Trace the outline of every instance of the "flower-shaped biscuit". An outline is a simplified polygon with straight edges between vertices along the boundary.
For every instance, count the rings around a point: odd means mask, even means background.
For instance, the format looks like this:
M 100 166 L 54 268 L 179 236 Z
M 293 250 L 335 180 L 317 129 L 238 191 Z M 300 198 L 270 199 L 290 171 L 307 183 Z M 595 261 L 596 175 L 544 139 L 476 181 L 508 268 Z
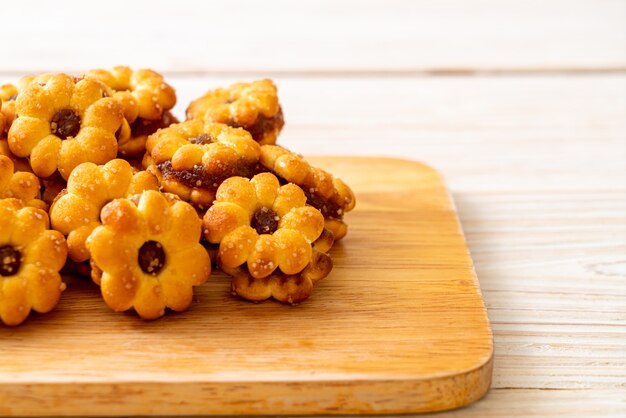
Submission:
M 138 118 L 150 120 L 158 120 L 162 118 L 164 112 L 172 108 L 176 102 L 176 96 L 175 91 L 170 85 L 166 83 L 162 75 L 150 69 L 140 69 L 134 71 L 130 68 L 125 66 L 117 66 L 110 71 L 102 69 L 87 71 L 84 76 L 97 79 L 104 83 L 114 91 L 114 97 L 122 103 L 125 117 L 128 123 L 132 123 Z
M 199 242 L 201 235 L 201 222 L 194 208 L 187 203 L 171 199 L 156 191 L 147 191 L 130 199 L 117 199 L 105 206 L 102 211 L 102 225 L 97 227 L 88 238 L 87 244 L 91 253 L 94 281 L 99 282 L 104 300 L 114 311 L 124 311 L 133 307 L 143 319 L 155 319 L 163 315 L 166 307 L 176 311 L 182 311 L 188 308 L 192 301 L 194 286 L 204 283 L 209 277 L 211 270 L 211 261 L 207 252 Z
M 5 116 L 4 112 L 1 111 L 2 107 L 2 99 L 0 96 L 0 137 L 5 131 L 5 126 L 9 123 L 5 122 L 7 121 L 7 117 Z
M 235 268 L 222 267 L 223 271 L 231 276 L 231 288 L 233 293 L 247 300 L 258 302 L 265 300 L 271 297 L 283 303 L 296 304 L 306 300 L 311 294 L 315 283 L 329 275 L 333 267 L 333 261 L 327 253 L 333 244 L 334 238 L 332 233 L 325 228 L 321 235 L 313 244 L 313 249 L 310 263 L 301 272 L 294 275 L 288 275 L 277 269 L 268 276 L 260 279 L 254 278 L 246 268 L 242 266 Z
M 26 86 L 17 96 L 16 107 L 17 116 L 10 129 L 8 136 L 10 149 L 18 157 L 30 157 L 31 168 L 40 177 L 48 177 L 58 170 L 64 179 L 68 178 L 71 170 L 81 163 L 88 162 L 103 164 L 116 157 L 117 151 L 117 141 L 116 134 L 124 120 L 122 106 L 110 96 L 111 92 L 103 83 L 89 78 L 79 79 L 63 74 L 54 74 L 49 76 L 45 82 L 34 82 Z
M 27 206 L 31 206 L 46 210 L 48 205 L 40 199 L 40 183 L 38 178 L 34 174 L 27 172 L 14 172 L 14 165 L 11 159 L 3 155 L 0 155 L 0 199 L 7 198 L 14 198 L 19 199 Z
M 2 137 L 4 133 L 8 131 L 15 117 L 15 100 L 17 96 L 18 90 L 16 86 L 12 84 L 5 84 L 0 86 L 0 137 Z
M 18 93 L 31 83 L 36 82 L 44 83 L 53 75 L 50 73 L 46 73 L 38 76 L 31 75 L 22 77 L 16 84 L 5 84 L 0 87 L 0 100 L 2 104 L 0 108 L 0 119 L 4 118 L 5 122 L 4 127 L 4 132 L 0 128 L 0 155 L 4 155 L 10 158 L 13 162 L 15 167 L 15 171 L 22 171 L 33 172 L 28 159 L 15 156 L 10 150 L 6 136 L 16 115 L 16 100 Z M 45 202 L 50 204 L 50 201 Z
M 12 84 L 5 84 L 0 86 L 0 154 L 8 157 L 13 161 L 16 171 L 32 171 L 30 164 L 26 158 L 20 158 L 15 156 L 10 150 L 6 136 L 15 117 L 15 101 L 18 91 L 16 86 Z
M 347 226 L 343 220 L 344 214 L 354 208 L 356 200 L 352 191 L 343 181 L 320 169 L 313 167 L 300 156 L 282 147 L 274 145 L 266 145 L 261 147 L 261 154 L 260 161 L 261 165 L 286 181 L 299 185 L 305 192 L 308 204 L 320 210 L 326 220 L 326 227 L 333 232 L 336 241 L 342 238 L 347 234 Z
M 90 255 L 85 243 L 88 236 L 100 223 L 100 212 L 105 205 L 115 199 L 121 198 L 140 193 L 146 190 L 158 190 L 158 181 L 154 175 L 145 171 L 135 172 L 126 160 L 116 159 L 100 166 L 92 163 L 83 163 L 76 167 L 68 179 L 67 190 L 59 195 L 50 209 L 50 217 L 53 228 L 67 236 L 69 256 L 73 261 L 80 262 L 88 260 Z
M 215 193 L 220 184 L 227 178 L 235 176 L 252 177 L 257 167 L 260 150 L 259 144 L 255 142 L 247 131 L 215 123 L 205 123 L 199 120 L 189 120 L 158 131 L 149 137 L 146 147 L 161 182 L 163 190 L 176 194 L 183 199 L 201 207 L 209 207 L 215 198 Z
M 45 84 L 55 73 L 44 73 L 39 75 L 28 75 L 19 79 L 15 85 L 10 83 L 6 84 L 0 86 L 0 100 L 2 101 L 2 105 L 0 108 L 0 113 L 4 114 L 5 121 L 5 125 L 4 129 L 6 133 L 10 128 L 12 123 L 16 116 L 16 100 L 19 92 L 24 90 L 29 85 L 35 83 Z M 0 130 L 0 138 L 2 135 L 2 130 Z
M 187 109 L 187 119 L 203 119 L 209 122 L 224 123 L 233 127 L 240 127 L 250 132 L 254 139 L 261 144 L 274 144 L 284 124 L 283 113 L 278 99 L 276 86 L 271 80 L 265 79 L 247 83 L 236 83 L 226 89 L 222 88 L 210 91 L 201 97 L 192 102 Z
M 218 265 L 226 269 L 233 269 L 245 264 L 251 276 L 256 279 L 263 279 L 278 269 L 289 276 L 302 272 L 312 261 L 312 243 L 318 239 L 324 229 L 324 218 L 318 210 L 306 204 L 305 193 L 295 184 L 280 185 L 278 180 L 272 173 L 262 173 L 255 176 L 251 180 L 241 177 L 232 177 L 223 182 L 217 191 L 216 202 L 206 213 L 203 220 L 205 238 L 211 243 L 219 245 Z
M 41 313 L 49 312 L 55 307 L 65 286 L 59 273 L 65 262 L 67 253 L 66 243 L 61 233 L 49 229 L 48 214 L 43 210 L 31 207 L 25 207 L 19 199 L 0 199 L 0 320 L 8 325 L 18 325 L 28 316 L 31 309 Z

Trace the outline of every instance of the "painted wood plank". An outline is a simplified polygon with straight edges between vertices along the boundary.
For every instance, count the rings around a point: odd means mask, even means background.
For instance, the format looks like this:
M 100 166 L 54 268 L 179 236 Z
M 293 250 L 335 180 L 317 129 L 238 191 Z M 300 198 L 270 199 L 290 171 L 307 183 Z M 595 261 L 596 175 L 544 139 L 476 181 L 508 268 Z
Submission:
M 319 77 L 276 77 L 285 112 L 286 126 L 280 142 L 306 155 L 320 154 L 387 155 L 427 162 L 446 174 L 452 191 L 480 193 L 508 191 L 525 192 L 580 192 L 621 191 L 626 189 L 626 169 L 620 156 L 626 156 L 626 75 L 601 76 L 545 77 L 504 76 L 500 77 Z M 180 97 L 177 113 L 182 116 L 187 102 L 210 88 L 226 85 L 238 79 L 234 77 L 171 77 Z M 558 219 L 560 207 L 553 207 L 553 217 Z M 594 201 L 580 196 L 587 208 Z M 586 216 L 579 211 L 569 216 Z
M 626 4 L 619 0 L 537 0 L 417 1 L 399 0 L 377 1 L 260 1 L 240 0 L 227 2 L 194 0 L 173 3 L 165 0 L 137 1 L 112 0 L 96 7 L 87 7 L 79 0 L 65 1 L 60 9 L 59 3 L 28 0 L 2 3 L 0 37 L 3 41 L 2 71 L 79 70 L 117 63 L 153 67 L 164 71 L 187 72 L 191 71 L 246 72 L 254 71 L 293 72 L 429 72 L 607 70 L 624 70 L 626 66 L 626 27 L 623 22 L 626 11 Z
M 527 388 L 525 389 L 492 389 L 484 399 L 466 408 L 441 414 L 431 414 L 422 415 L 418 417 L 447 418 L 499 418 L 503 417 L 520 418 L 570 417 L 586 418 L 590 417 L 617 418 L 623 417 L 624 406 L 626 402 L 626 392 L 622 390 L 548 390 L 537 388 Z

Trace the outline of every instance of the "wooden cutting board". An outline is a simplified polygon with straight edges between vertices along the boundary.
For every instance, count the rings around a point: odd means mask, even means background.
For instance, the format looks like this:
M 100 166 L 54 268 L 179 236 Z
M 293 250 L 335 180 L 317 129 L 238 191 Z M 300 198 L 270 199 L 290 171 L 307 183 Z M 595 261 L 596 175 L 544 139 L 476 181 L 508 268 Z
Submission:
M 0 327 L 0 415 L 281 414 L 330 414 L 395 413 L 442 410 L 463 406 L 482 397 L 490 387 L 493 349 L 491 331 L 475 273 L 451 197 L 438 173 L 424 165 L 408 161 L 378 158 L 312 158 L 314 163 L 335 173 L 353 187 L 358 200 L 357 209 L 347 215 L 350 234 L 330 251 L 336 266 L 329 277 L 318 283 L 311 299 L 294 308 L 269 301 L 255 305 L 230 296 L 228 278 L 215 273 L 207 284 L 199 288 L 192 308 L 183 314 L 170 313 L 155 322 L 143 322 L 133 313 L 118 314 L 109 310 L 100 299 L 98 288 L 84 280 L 72 278 L 60 304 L 52 314 L 32 316 L 17 328 Z

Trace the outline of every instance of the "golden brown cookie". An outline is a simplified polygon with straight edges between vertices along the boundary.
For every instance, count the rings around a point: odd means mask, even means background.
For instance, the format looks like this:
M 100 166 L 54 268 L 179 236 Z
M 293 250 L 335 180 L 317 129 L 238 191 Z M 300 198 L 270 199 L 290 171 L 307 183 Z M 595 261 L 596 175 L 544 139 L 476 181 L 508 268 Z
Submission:
M 88 260 L 90 255 L 85 243 L 89 234 L 100 224 L 100 217 L 101 209 L 108 203 L 115 199 L 125 197 L 148 190 L 158 190 L 158 181 L 154 175 L 145 171 L 135 173 L 129 163 L 119 158 L 99 166 L 92 163 L 82 163 L 74 169 L 67 183 L 67 190 L 60 194 L 50 208 L 50 215 L 52 227 L 67 236 L 69 256 L 73 261 L 80 262 Z
M 13 161 L 15 170 L 18 171 L 32 171 L 28 159 L 16 157 L 9 149 L 7 137 L 8 131 L 15 117 L 15 103 L 18 92 L 17 86 L 10 84 L 0 85 L 0 154 L 9 157 Z
M 59 273 L 65 262 L 67 253 L 66 243 L 61 233 L 49 229 L 48 215 L 44 210 L 25 206 L 21 200 L 9 198 L 0 200 L 0 320 L 7 325 L 18 325 L 26 319 L 31 309 L 41 313 L 49 312 L 55 307 L 65 286 Z
M 205 214 L 203 219 L 204 235 L 209 243 L 219 244 L 218 265 L 225 271 L 235 275 L 234 270 L 245 265 L 245 270 L 252 279 L 263 279 L 272 275 L 282 278 L 288 276 L 301 275 L 311 264 L 314 259 L 313 243 L 321 236 L 324 229 L 324 218 L 318 210 L 306 204 L 305 193 L 296 184 L 288 184 L 281 186 L 276 176 L 270 173 L 259 173 L 250 180 L 242 177 L 232 177 L 223 182 L 217 191 L 216 202 Z M 300 299 L 291 293 L 294 301 Z
M 194 208 L 187 203 L 167 198 L 157 191 L 147 191 L 134 199 L 117 199 L 105 206 L 102 211 L 102 225 L 97 227 L 88 238 L 87 244 L 92 256 L 92 276 L 100 285 L 103 298 L 109 307 L 116 311 L 123 311 L 133 308 L 144 319 L 155 319 L 163 315 L 166 307 L 176 311 L 184 311 L 191 305 L 193 294 L 193 287 L 204 283 L 211 274 L 211 261 L 207 252 L 199 242 L 201 234 L 201 222 Z
M 289 275 L 277 270 L 265 278 L 259 279 L 252 276 L 246 266 L 241 266 L 233 269 L 225 267 L 224 271 L 231 276 L 231 289 L 233 293 L 244 299 L 257 302 L 265 300 L 271 297 L 283 303 L 296 304 L 306 300 L 312 293 L 315 283 L 329 275 L 333 267 L 332 259 L 325 253 L 332 247 L 334 238 L 332 232 L 325 229 L 322 234 L 313 244 L 313 249 L 311 261 L 302 272 L 294 275 Z
M 240 127 L 250 132 L 254 140 L 262 144 L 274 144 L 284 124 L 284 118 L 277 94 L 277 89 L 272 80 L 265 79 L 247 83 L 236 83 L 225 89 L 221 88 L 207 92 L 201 97 L 191 102 L 186 112 L 188 119 L 203 119 L 209 122 L 223 123 L 233 127 Z
M 92 70 L 85 73 L 84 76 L 97 79 L 104 83 L 114 91 L 114 96 L 124 107 L 125 118 L 130 125 L 138 118 L 149 120 L 160 120 L 164 113 L 172 108 L 176 102 L 176 96 L 175 91 L 170 85 L 166 83 L 162 75 L 150 69 L 140 69 L 134 71 L 130 68 L 125 66 L 116 66 L 111 71 L 100 69 Z
M 149 137 L 146 146 L 147 152 L 151 154 L 152 169 L 160 177 L 163 190 L 175 194 L 199 207 L 209 207 L 215 198 L 215 193 L 220 184 L 226 179 L 233 176 L 252 177 L 257 167 L 260 150 L 259 144 L 255 142 L 247 131 L 229 127 L 223 124 L 205 123 L 199 120 L 189 120 L 158 131 Z
M 147 138 L 158 130 L 166 128 L 174 124 L 180 122 L 167 110 L 159 120 L 150 120 L 138 118 L 129 126 L 130 134 L 127 139 L 121 139 L 118 143 L 118 156 L 121 158 L 130 159 L 143 157 L 146 151 L 146 144 Z
M 2 107 L 2 99 L 0 96 L 0 137 L 2 137 L 5 131 L 5 125 L 7 125 L 7 119 L 4 113 L 1 111 Z
M 32 172 L 28 159 L 24 158 L 20 158 L 14 155 L 10 150 L 8 144 L 8 140 L 5 138 L 0 138 L 0 154 L 7 157 L 11 159 L 14 165 L 14 169 L 16 172 L 19 171 Z
M 5 84 L 0 86 L 0 138 L 2 138 L 9 129 L 15 117 L 15 102 L 18 92 L 18 90 L 16 86 L 12 84 Z
M 25 206 L 30 206 L 42 209 L 47 211 L 48 205 L 40 199 L 40 183 L 38 177 L 29 172 L 15 172 L 12 160 L 4 155 L 0 155 L 0 199 L 7 198 L 15 198 L 21 200 Z
M 286 181 L 299 185 L 305 192 L 308 204 L 320 210 L 326 220 L 326 227 L 333 232 L 336 241 L 342 238 L 347 234 L 347 225 L 343 220 L 344 214 L 354 208 L 356 200 L 352 191 L 343 181 L 320 169 L 312 166 L 300 156 L 282 147 L 274 145 L 263 145 L 261 149 L 260 163 L 264 167 Z
M 88 162 L 103 164 L 117 156 L 117 141 L 116 134 L 124 120 L 122 107 L 116 100 L 110 97 L 111 92 L 103 83 L 89 78 L 80 79 L 63 74 L 54 74 L 49 76 L 45 82 L 34 82 L 28 85 L 18 94 L 16 104 L 17 117 L 14 121 L 8 134 L 9 144 L 12 153 L 19 157 L 30 157 L 30 163 L 33 170 L 39 177 L 50 177 L 57 169 L 64 179 L 68 178 L 72 169 L 81 163 Z
M 16 84 L 10 84 L 10 83 L 0 86 L 0 100 L 3 102 L 0 111 L 4 115 L 5 121 L 5 133 L 8 133 L 12 123 L 16 116 L 16 100 L 19 92 L 24 90 L 29 85 L 35 83 L 45 84 L 55 73 L 44 73 L 39 75 L 28 75 L 19 79 Z M 0 137 L 2 137 L 2 132 L 0 129 Z

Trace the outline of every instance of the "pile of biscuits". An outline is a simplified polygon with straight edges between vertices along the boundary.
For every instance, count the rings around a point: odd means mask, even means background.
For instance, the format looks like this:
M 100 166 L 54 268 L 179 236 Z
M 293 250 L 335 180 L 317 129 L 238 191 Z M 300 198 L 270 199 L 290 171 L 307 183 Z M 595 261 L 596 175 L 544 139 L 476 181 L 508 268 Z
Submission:
M 275 84 L 270 80 L 260 80 L 212 90 L 188 104 L 185 121 L 179 122 L 171 112 L 176 102 L 176 91 L 154 70 L 116 67 L 111 70 L 92 70 L 76 76 L 61 73 L 22 77 L 17 83 L 0 86 L 0 320 L 7 325 L 21 324 L 32 310 L 43 313 L 53 310 L 66 287 L 61 272 L 88 275 L 99 286 L 104 302 L 115 311 L 135 310 L 142 319 L 157 319 L 168 309 L 181 312 L 191 305 L 194 287 L 205 283 L 216 266 L 229 276 L 233 293 L 249 301 L 260 301 L 270 298 L 293 305 L 309 298 L 315 282 L 328 276 L 333 266 L 328 250 L 348 232 L 343 215 L 354 208 L 355 196 L 345 182 L 311 165 L 301 156 L 275 143 L 285 123 Z

